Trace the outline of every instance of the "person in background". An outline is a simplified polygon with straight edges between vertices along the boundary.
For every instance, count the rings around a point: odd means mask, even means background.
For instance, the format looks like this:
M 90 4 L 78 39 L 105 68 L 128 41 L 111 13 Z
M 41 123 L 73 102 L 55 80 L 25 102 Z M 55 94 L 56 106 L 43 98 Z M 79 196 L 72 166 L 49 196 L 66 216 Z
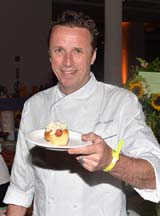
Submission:
M 0 154 L 0 216 L 6 215 L 6 205 L 3 201 L 5 194 L 7 190 L 9 184 L 10 178 L 9 172 L 6 164 L 2 156 Z
M 123 190 L 123 183 L 125 182 L 130 185 L 145 199 L 155 202 L 160 201 L 160 147 L 150 128 L 146 125 L 143 112 L 136 96 L 124 89 L 116 86 L 97 81 L 94 75 L 91 71 L 91 66 L 95 61 L 97 53 L 97 45 L 98 31 L 94 20 L 80 12 L 70 11 L 66 10 L 53 24 L 49 34 L 49 48 L 50 60 L 53 71 L 58 80 L 58 84 L 46 90 L 39 92 L 27 100 L 24 106 L 20 125 L 15 158 L 12 170 L 11 182 L 5 197 L 4 202 L 8 204 L 8 216 L 24 216 L 27 208 L 33 203 L 33 216 L 69 216 L 73 215 L 80 216 L 126 216 L 126 201 L 125 194 Z M 82 134 L 82 141 L 91 141 L 91 145 L 78 148 L 73 148 L 63 152 L 53 151 L 36 146 L 36 144 L 26 140 L 26 134 L 34 130 L 44 128 L 52 121 L 66 122 L 69 130 L 76 131 Z

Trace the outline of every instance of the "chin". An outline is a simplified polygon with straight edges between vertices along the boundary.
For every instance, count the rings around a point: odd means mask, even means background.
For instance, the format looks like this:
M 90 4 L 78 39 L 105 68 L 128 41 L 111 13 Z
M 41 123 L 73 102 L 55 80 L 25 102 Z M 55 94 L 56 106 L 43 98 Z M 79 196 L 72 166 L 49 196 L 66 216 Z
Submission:
M 64 81 L 63 79 L 61 83 L 60 81 L 61 86 L 65 89 L 71 88 L 75 88 L 73 87 L 76 86 L 74 81 L 73 83 L 73 78 L 72 80 L 70 79 L 65 79 Z
M 69 86 L 64 85 L 66 86 L 62 85 L 64 86 L 61 85 L 61 89 L 64 94 L 68 94 L 72 93 L 77 90 L 80 89 L 72 86 L 67 85 Z

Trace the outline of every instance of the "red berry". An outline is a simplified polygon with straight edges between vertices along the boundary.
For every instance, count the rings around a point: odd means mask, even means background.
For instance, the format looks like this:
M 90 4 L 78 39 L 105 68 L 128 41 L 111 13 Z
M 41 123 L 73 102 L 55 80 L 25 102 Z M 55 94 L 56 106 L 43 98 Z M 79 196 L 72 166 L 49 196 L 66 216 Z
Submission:
M 62 135 L 63 131 L 59 129 L 57 129 L 55 133 L 56 136 L 59 137 Z

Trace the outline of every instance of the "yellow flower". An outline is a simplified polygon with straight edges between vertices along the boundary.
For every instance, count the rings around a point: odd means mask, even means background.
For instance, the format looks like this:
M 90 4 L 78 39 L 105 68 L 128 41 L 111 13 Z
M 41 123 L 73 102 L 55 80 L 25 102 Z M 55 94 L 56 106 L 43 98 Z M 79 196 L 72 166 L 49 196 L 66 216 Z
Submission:
M 153 96 L 151 102 L 152 107 L 156 110 L 160 111 L 160 94 L 156 94 L 154 95 Z
M 144 96 L 145 92 L 144 93 L 143 83 L 141 82 L 130 82 L 129 85 L 129 90 L 137 95 L 138 98 L 142 98 L 140 97 Z

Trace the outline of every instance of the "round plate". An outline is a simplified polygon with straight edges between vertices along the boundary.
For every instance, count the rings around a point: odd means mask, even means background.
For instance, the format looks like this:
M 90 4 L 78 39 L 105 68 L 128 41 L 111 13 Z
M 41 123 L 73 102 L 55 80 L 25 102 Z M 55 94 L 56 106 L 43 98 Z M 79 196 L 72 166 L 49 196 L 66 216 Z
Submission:
M 26 137 L 27 141 L 28 141 L 38 146 L 46 148 L 52 150 L 63 151 L 67 151 L 67 149 L 73 148 L 77 148 L 87 146 L 92 144 L 92 142 L 91 141 L 85 142 L 84 143 L 81 139 L 81 133 L 78 133 L 73 131 L 69 131 L 69 137 L 68 144 L 65 146 L 58 146 L 54 145 L 49 142 L 47 142 L 44 138 L 44 134 L 45 130 L 43 129 L 39 129 L 41 130 L 36 130 L 31 132 L 27 134 L 26 133 Z

